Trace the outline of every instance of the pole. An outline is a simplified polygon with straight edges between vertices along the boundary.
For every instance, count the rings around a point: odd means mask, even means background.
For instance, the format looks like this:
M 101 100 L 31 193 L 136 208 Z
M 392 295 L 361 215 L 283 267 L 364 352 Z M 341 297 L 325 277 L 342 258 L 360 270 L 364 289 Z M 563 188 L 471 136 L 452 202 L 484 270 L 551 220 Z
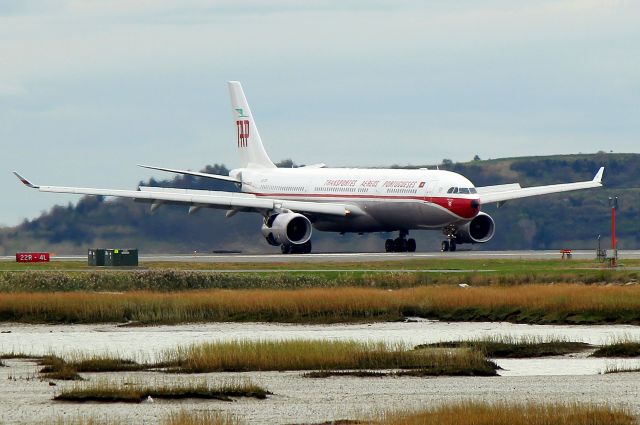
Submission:
M 616 209 L 618 205 L 618 197 L 609 198 L 611 209 L 611 245 L 614 257 L 611 260 L 611 265 L 616 267 L 617 259 L 617 252 L 616 227 Z

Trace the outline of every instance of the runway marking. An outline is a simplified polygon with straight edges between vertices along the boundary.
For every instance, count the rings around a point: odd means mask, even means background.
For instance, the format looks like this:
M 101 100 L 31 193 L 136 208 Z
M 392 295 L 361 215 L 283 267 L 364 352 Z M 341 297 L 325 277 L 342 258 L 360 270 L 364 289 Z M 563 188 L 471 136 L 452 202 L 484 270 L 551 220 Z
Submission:
M 359 253 L 324 253 L 302 254 L 210 254 L 206 253 L 198 254 L 154 254 L 140 255 L 139 260 L 143 262 L 157 261 L 196 262 L 228 262 L 232 263 L 251 262 L 311 262 L 334 261 L 350 262 L 387 261 L 433 259 L 500 259 L 547 259 L 560 258 L 559 250 L 553 250 L 535 251 L 531 250 L 521 251 L 462 251 L 452 252 L 386 253 L 379 252 Z M 73 255 L 53 256 L 51 261 L 86 261 L 87 256 Z M 596 259 L 595 250 L 573 250 L 573 258 L 590 258 Z M 640 250 L 619 251 L 620 259 L 640 259 Z M 15 261 L 15 256 L 1 256 L 0 261 Z

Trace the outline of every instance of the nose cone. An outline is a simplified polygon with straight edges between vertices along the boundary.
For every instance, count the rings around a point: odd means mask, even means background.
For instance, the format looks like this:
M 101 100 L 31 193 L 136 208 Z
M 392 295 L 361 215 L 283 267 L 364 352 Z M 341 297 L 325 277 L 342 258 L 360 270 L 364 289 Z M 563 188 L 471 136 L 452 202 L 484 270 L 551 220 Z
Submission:
M 453 213 L 463 218 L 468 219 L 474 218 L 480 211 L 480 201 L 477 199 L 453 198 L 448 198 L 444 204 L 442 205 Z
M 480 203 L 479 199 L 465 199 L 462 203 L 463 207 L 461 212 L 459 215 L 465 218 L 472 218 L 476 216 L 480 211 Z

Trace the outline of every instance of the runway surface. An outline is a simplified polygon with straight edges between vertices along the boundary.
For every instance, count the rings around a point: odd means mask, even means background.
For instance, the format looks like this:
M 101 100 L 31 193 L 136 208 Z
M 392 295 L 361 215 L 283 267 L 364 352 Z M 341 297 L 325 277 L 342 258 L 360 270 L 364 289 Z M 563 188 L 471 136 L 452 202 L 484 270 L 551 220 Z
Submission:
M 399 261 L 415 259 L 560 259 L 562 254 L 557 250 L 539 250 L 535 251 L 468 251 L 446 252 L 396 253 L 324 253 L 302 254 L 200 254 L 158 254 L 140 255 L 140 262 L 187 262 L 210 263 L 264 263 L 287 262 L 316 263 L 335 262 L 370 262 Z M 572 252 L 573 258 L 580 259 L 591 259 L 596 257 L 595 250 L 576 250 Z M 84 254 L 74 256 L 53 256 L 51 261 L 84 261 L 88 258 Z M 619 259 L 640 259 L 640 250 L 619 251 Z M 15 256 L 3 256 L 0 260 L 9 261 L 15 261 Z

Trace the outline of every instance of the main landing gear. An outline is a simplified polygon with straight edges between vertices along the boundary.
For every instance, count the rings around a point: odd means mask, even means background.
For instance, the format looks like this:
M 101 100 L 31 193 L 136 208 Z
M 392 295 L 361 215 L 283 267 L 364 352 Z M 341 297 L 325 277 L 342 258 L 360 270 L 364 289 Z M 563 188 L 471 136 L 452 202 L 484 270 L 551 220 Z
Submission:
M 282 254 L 307 254 L 311 253 L 312 249 L 312 245 L 310 240 L 302 244 L 290 244 L 292 245 L 282 244 L 281 249 Z
M 405 239 L 408 235 L 408 231 L 404 230 L 401 230 L 398 238 L 394 239 L 387 239 L 385 242 L 385 252 L 416 252 L 416 243 L 415 239 Z

